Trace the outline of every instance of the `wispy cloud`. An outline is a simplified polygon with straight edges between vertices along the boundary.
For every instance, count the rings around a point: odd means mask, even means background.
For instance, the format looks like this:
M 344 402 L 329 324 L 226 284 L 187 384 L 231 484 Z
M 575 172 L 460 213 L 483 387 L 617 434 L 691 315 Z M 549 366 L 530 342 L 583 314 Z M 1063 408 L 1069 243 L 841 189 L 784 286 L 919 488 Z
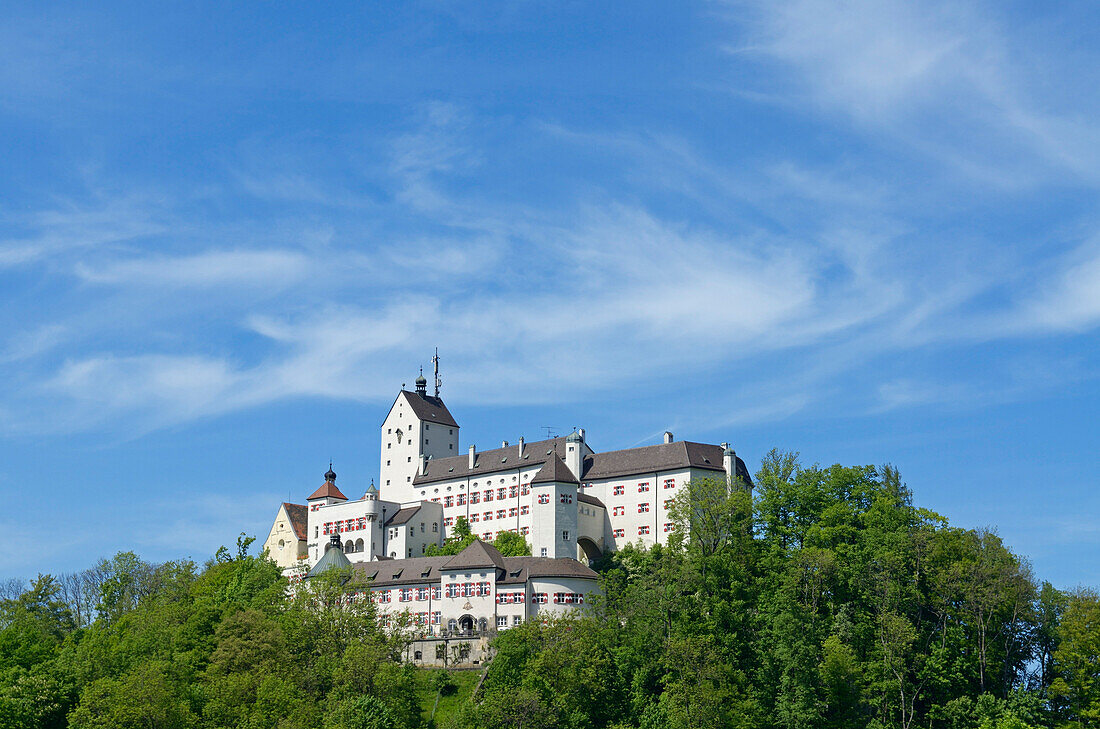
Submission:
M 1069 172 L 1092 184 L 1100 182 L 1100 129 L 1045 89 L 1051 75 L 1028 45 L 1057 40 L 1030 34 L 1012 37 L 993 6 L 964 2 L 912 4 L 899 1 L 832 3 L 822 0 L 801 0 L 792 3 L 736 2 L 745 35 L 731 50 L 768 60 L 788 72 L 788 84 L 771 92 L 798 105 L 808 100 L 821 109 L 841 113 L 862 127 L 889 132 L 892 140 L 912 147 L 967 175 L 1009 189 Z

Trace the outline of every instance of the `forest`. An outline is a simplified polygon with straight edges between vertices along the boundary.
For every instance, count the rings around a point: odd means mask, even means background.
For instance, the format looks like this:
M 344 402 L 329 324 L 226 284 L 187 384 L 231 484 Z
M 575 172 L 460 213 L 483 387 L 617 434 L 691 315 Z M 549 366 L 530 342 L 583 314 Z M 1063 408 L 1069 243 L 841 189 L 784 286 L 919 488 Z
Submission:
M 945 517 L 917 505 L 893 467 L 802 466 L 796 454 L 774 451 L 764 457 L 752 494 L 719 481 L 693 481 L 680 491 L 670 511 L 676 528 L 666 546 L 629 546 L 597 563 L 605 595 L 578 617 L 508 629 L 493 639 L 494 657 L 477 679 L 404 664 L 402 633 L 381 631 L 373 604 L 342 601 L 346 576 L 330 573 L 291 597 L 279 569 L 243 537 L 201 565 L 186 560 L 152 564 L 123 552 L 82 572 L 8 581 L 0 595 L 0 729 L 234 727 L 262 729 L 444 727 L 459 729 L 532 728 L 878 728 L 1011 729 L 1100 726 L 1100 597 L 1085 587 L 1063 592 L 1033 575 L 1026 559 L 1011 552 L 994 531 L 954 528 Z

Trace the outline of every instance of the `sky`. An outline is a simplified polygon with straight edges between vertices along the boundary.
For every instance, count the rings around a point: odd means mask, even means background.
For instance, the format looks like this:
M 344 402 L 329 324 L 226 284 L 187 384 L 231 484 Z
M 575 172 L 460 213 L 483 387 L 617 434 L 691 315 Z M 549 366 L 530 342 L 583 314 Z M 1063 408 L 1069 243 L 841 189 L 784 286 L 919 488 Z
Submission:
M 1045 579 L 1061 587 L 1100 584 L 1100 209 L 1100 4 L 848 0 L 496 3 L 0 3 L 0 534 L 0 578 L 75 571 L 124 549 L 153 560 L 206 558 L 244 532 L 264 540 L 281 500 L 305 501 L 332 460 L 341 489 L 353 496 L 378 475 L 379 427 L 395 396 L 440 349 L 443 397 L 461 426 L 461 448 L 584 427 L 596 451 L 657 443 L 667 428 L 679 439 L 731 443 L 753 472 L 770 448 L 799 452 L 802 464 L 896 464 L 918 503 L 962 527 L 992 528 Z

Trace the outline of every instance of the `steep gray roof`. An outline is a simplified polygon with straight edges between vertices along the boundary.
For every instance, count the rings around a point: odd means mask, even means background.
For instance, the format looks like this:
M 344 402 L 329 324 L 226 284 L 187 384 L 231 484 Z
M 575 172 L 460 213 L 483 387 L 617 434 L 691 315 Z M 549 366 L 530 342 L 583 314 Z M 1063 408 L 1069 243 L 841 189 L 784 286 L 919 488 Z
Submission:
M 426 583 L 437 584 L 441 582 L 441 574 L 457 556 L 435 556 L 356 563 L 353 568 L 363 577 L 370 580 L 374 587 L 391 587 Z M 493 566 L 497 568 L 497 581 L 501 584 L 521 584 L 530 578 L 569 577 L 596 580 L 599 575 L 577 560 L 566 558 L 527 557 L 500 557 L 501 564 L 470 565 L 477 568 Z
M 503 558 L 506 574 L 498 581 L 505 584 L 514 583 L 522 583 L 531 578 L 562 577 L 570 577 L 597 580 L 598 574 L 577 560 L 569 558 L 553 558 L 522 556 Z
M 481 476 L 544 464 L 551 454 L 556 453 L 560 459 L 566 452 L 566 440 L 564 436 L 525 444 L 522 457 L 520 456 L 518 444 L 484 451 L 475 454 L 475 465 L 470 469 L 468 454 L 426 460 L 426 474 L 417 473 L 413 478 L 413 485 L 420 485 L 438 481 Z
M 433 556 L 391 560 L 375 561 L 355 564 L 355 569 L 365 578 L 372 580 L 372 584 L 378 586 L 390 586 L 440 581 L 440 567 L 453 558 L 449 556 Z
M 459 427 L 457 423 L 441 399 L 430 395 L 422 395 L 402 389 L 398 397 L 404 397 L 417 417 L 423 421 L 455 427 Z
M 576 477 L 556 453 L 551 455 L 543 466 L 535 475 L 530 482 L 531 484 L 544 483 L 570 483 L 575 484 L 579 483 Z
M 690 468 L 724 472 L 722 446 L 684 441 L 677 441 L 636 448 L 592 454 L 584 459 L 583 480 L 591 480 L 621 476 L 650 474 L 663 471 Z M 737 458 L 737 475 L 751 486 L 751 479 L 743 461 Z
M 414 506 L 400 509 L 387 519 L 384 526 L 396 526 L 405 524 L 420 510 L 420 506 Z
M 491 545 L 479 539 L 475 539 L 470 545 L 444 565 L 442 569 L 449 571 L 478 568 L 495 567 L 500 569 L 504 568 L 503 558 L 498 550 Z
M 600 508 L 607 509 L 600 499 L 583 493 L 578 492 L 577 497 L 578 502 L 591 504 Z

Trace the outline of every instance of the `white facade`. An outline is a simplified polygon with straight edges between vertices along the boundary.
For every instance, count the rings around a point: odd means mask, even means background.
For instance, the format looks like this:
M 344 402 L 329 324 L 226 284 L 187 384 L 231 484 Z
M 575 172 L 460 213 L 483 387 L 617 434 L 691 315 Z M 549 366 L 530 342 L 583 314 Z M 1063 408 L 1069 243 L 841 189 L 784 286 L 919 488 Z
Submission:
M 575 560 L 531 557 L 503 557 L 490 545 L 476 541 L 457 556 L 417 558 L 358 564 L 356 568 L 370 585 L 360 594 L 375 602 L 382 622 L 391 627 L 404 623 L 411 625 L 411 634 L 421 637 L 448 635 L 479 635 L 508 629 L 534 619 L 543 620 L 584 609 L 600 591 L 597 574 Z
M 504 530 L 525 535 L 535 557 L 592 559 L 636 541 L 646 545 L 666 542 L 672 526 L 667 513 L 671 501 L 687 481 L 705 478 L 724 478 L 731 487 L 752 487 L 746 467 L 727 444 L 715 445 L 674 440 L 669 432 L 661 444 L 597 454 L 588 444 L 583 428 L 566 436 L 528 443 L 522 437 L 514 444 L 479 452 L 474 444 L 460 452 L 458 424 L 440 397 L 427 395 L 425 378 L 419 377 L 413 393 L 402 388 L 381 425 L 380 489 L 369 489 L 360 500 L 349 500 L 335 486 L 335 473 L 326 473 L 326 483 L 307 500 L 308 520 L 306 548 L 309 565 L 316 564 L 331 533 L 340 534 L 343 550 L 353 563 L 381 558 L 406 559 L 424 555 L 429 544 L 442 544 L 460 518 L 465 518 L 474 534 L 488 542 Z
M 443 545 L 442 509 L 436 504 L 429 502 L 392 502 L 381 499 L 377 490 L 372 487 L 357 501 L 347 500 L 335 487 L 335 474 L 330 470 L 323 485 L 307 502 L 307 547 L 309 567 L 317 563 L 333 534 L 339 535 L 343 552 L 352 563 L 370 561 L 380 557 L 401 558 L 424 555 L 429 544 Z
M 381 427 L 380 476 L 380 487 L 387 497 L 402 501 L 412 501 L 415 497 L 411 482 L 421 465 L 421 458 L 442 458 L 458 455 L 459 427 L 439 400 L 427 396 L 419 380 L 416 393 L 401 390 Z

